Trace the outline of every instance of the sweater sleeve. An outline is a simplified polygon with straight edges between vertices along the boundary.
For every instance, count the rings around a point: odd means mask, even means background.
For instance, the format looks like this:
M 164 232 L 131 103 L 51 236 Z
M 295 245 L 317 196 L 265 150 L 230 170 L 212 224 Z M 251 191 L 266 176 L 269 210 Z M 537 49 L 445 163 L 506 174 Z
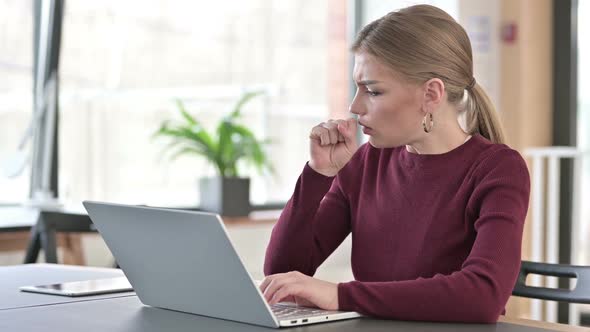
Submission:
M 296 184 L 295 190 L 293 195 L 286 205 L 277 223 L 273 229 L 265 257 L 264 270 L 265 275 L 293 271 L 297 271 L 312 276 L 321 263 L 338 247 L 350 232 L 350 215 L 348 202 L 341 190 L 338 177 L 326 177 L 314 171 L 307 163 Z
M 522 233 L 528 205 L 530 189 L 530 180 L 525 162 L 515 150 L 503 149 L 492 154 L 492 158 L 487 158 L 479 171 L 475 170 L 477 179 L 466 209 L 473 211 L 476 218 L 474 225 L 476 237 L 471 251 L 459 270 L 447 275 L 437 274 L 430 278 L 419 278 L 415 280 L 377 282 L 363 282 L 355 281 L 338 284 L 339 310 L 352 310 L 366 315 L 392 319 L 409 320 L 442 321 L 489 323 L 496 322 L 502 312 L 514 286 L 520 268 Z

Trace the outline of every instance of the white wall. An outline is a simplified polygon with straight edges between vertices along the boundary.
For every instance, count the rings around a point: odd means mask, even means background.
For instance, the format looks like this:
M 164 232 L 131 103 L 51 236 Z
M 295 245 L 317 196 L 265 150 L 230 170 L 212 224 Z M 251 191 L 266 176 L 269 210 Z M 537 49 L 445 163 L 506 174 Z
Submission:
M 459 22 L 466 30 L 471 40 L 473 55 L 475 77 L 477 81 L 486 91 L 499 112 L 500 98 L 500 63 L 501 59 L 500 52 L 500 1 L 472 0 L 459 0 Z

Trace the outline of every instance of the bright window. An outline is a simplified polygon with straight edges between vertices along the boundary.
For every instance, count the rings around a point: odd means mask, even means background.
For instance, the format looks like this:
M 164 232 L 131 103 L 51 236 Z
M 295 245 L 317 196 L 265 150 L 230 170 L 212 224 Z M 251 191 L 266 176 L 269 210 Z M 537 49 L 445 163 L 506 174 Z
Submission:
M 9 161 L 15 157 L 20 140 L 26 130 L 32 111 L 33 16 L 32 1 L 10 0 L 0 0 L 0 78 L 0 129 L 0 203 L 19 203 L 28 196 L 29 188 L 29 167 L 25 168 L 20 174 L 13 177 L 6 177 L 9 166 Z M 29 151 L 32 144 L 32 139 L 28 145 Z
M 180 206 L 198 204 L 197 178 L 215 174 L 214 169 L 199 158 L 180 157 L 174 163 L 162 158 L 161 152 L 167 140 L 152 140 L 151 135 L 164 119 L 177 116 L 173 98 L 182 98 L 190 111 L 210 128 L 225 114 L 243 89 L 264 88 L 269 95 L 255 100 L 245 108 L 243 120 L 261 138 L 268 138 L 274 143 L 267 149 L 277 173 L 273 178 L 252 172 L 252 202 L 259 203 L 285 201 L 290 197 L 296 180 L 308 158 L 308 135 L 311 128 L 328 117 L 330 88 L 328 84 L 329 63 L 329 29 L 339 28 L 328 24 L 331 8 L 326 1 L 309 0 L 303 1 L 171 1 L 167 0 L 111 1 L 69 1 L 64 16 L 61 64 L 60 194 L 68 200 L 96 199 L 132 203 Z M 342 63 L 342 71 L 348 70 L 347 63 Z M 346 92 L 347 85 L 344 81 L 341 85 Z

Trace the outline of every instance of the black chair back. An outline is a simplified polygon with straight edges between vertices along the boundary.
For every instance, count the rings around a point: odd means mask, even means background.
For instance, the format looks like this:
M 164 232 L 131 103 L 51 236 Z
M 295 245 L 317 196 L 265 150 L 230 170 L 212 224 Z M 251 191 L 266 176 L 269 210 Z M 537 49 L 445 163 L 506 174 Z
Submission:
M 583 303 L 590 304 L 590 266 L 582 266 L 542 263 L 526 261 L 522 261 L 519 275 L 512 294 L 516 296 L 573 303 Z M 557 288 L 558 289 L 551 288 L 530 286 L 526 285 L 526 278 L 528 274 L 536 274 L 546 276 L 577 278 L 576 286 L 573 290 Z

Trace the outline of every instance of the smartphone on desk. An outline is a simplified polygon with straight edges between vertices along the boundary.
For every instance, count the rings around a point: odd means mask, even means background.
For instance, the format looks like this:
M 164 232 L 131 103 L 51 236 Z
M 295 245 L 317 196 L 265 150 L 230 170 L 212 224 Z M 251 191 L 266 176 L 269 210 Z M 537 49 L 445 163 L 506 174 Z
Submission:
M 74 297 L 94 295 L 134 291 L 133 290 L 126 277 L 119 277 L 115 278 L 110 278 L 90 280 L 43 285 L 31 286 L 23 286 L 18 289 L 24 292 L 29 292 Z

